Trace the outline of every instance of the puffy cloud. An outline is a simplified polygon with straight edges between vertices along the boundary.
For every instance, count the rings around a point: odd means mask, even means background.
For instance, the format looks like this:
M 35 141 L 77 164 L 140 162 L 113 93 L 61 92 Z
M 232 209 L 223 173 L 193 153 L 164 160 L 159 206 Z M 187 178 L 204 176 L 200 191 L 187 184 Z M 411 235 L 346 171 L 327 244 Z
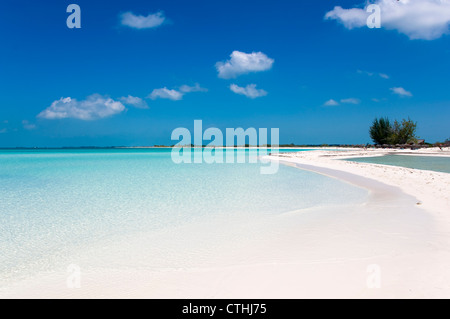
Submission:
M 256 88 L 257 84 L 252 84 L 248 85 L 245 87 L 240 87 L 236 84 L 232 84 L 231 86 L 230 84 L 230 90 L 237 94 L 243 95 L 249 98 L 253 99 L 266 96 L 268 94 L 265 90 L 259 89 Z
M 32 130 L 36 129 L 36 125 L 31 123 L 27 120 L 23 120 L 22 123 L 24 129 L 27 130 Z
M 401 33 L 406 35 L 411 39 L 433 40 L 441 37 L 445 34 L 449 34 L 450 18 L 450 0 L 401 0 L 397 1 L 389 0 L 376 0 L 374 3 L 380 6 L 381 12 L 381 26 L 389 30 L 396 30 Z M 326 13 L 325 19 L 337 20 L 349 29 L 365 27 L 367 23 L 367 19 L 371 14 L 360 8 L 345 9 L 337 5 L 333 10 Z
M 379 76 L 384 79 L 390 79 L 390 76 L 386 74 L 382 73 L 379 73 Z
M 395 87 L 390 89 L 393 93 L 403 97 L 411 97 L 413 96 L 412 93 L 406 90 L 402 87 Z
M 88 121 L 109 117 L 119 113 L 125 110 L 125 106 L 121 103 L 110 98 L 97 94 L 89 96 L 86 100 L 79 101 L 69 97 L 60 99 L 52 103 L 50 107 L 38 114 L 38 118 L 48 119 L 49 120 L 66 119 L 70 118 Z
M 352 29 L 362 27 L 367 25 L 367 19 L 369 15 L 366 11 L 358 8 L 345 9 L 337 5 L 332 11 L 326 13 L 325 18 L 326 19 L 338 20 L 340 22 L 348 29 Z
M 230 55 L 230 59 L 224 62 L 217 62 L 216 67 L 219 77 L 224 79 L 228 79 L 235 78 L 240 75 L 249 73 L 253 72 L 257 72 L 266 71 L 271 69 L 274 62 L 274 60 L 268 57 L 268 56 L 261 52 L 246 53 L 238 51 L 235 51 Z
M 179 91 L 183 93 L 200 92 L 207 92 L 208 90 L 204 88 L 202 88 L 197 82 L 194 86 L 182 85 L 179 90 Z
M 165 99 L 169 99 L 175 101 L 182 100 L 185 94 L 195 92 L 207 92 L 208 90 L 204 88 L 202 88 L 199 84 L 195 84 L 195 86 L 182 85 L 178 90 L 174 89 L 169 89 L 166 87 L 158 89 L 154 89 L 152 93 L 148 97 L 154 100 L 155 100 L 159 98 Z
M 331 99 L 327 101 L 324 104 L 324 106 L 338 106 L 339 104 L 339 102 L 335 101 L 337 100 Z
M 182 99 L 184 94 L 176 90 L 172 89 L 170 89 L 170 90 L 166 87 L 158 89 L 154 89 L 152 93 L 148 96 L 152 99 L 155 100 L 159 98 L 165 99 L 169 99 L 175 101 L 181 100 Z
M 129 96 L 120 98 L 120 101 L 126 105 L 132 106 L 136 108 L 144 109 L 148 109 L 149 108 L 146 102 L 142 99 L 138 97 L 134 97 L 130 95 Z
M 121 24 L 128 27 L 138 29 L 144 29 L 155 28 L 160 26 L 164 23 L 166 19 L 162 11 L 156 13 L 147 15 L 149 16 L 136 15 L 131 12 L 126 12 L 121 15 Z

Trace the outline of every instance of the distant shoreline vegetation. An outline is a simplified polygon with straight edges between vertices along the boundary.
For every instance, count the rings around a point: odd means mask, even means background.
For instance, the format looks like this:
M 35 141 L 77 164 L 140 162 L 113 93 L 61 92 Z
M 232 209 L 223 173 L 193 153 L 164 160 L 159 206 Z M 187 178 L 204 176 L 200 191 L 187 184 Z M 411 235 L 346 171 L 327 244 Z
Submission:
M 431 144 L 427 143 L 420 145 L 392 145 L 348 144 L 309 144 L 293 145 L 289 144 L 285 145 L 249 146 L 250 145 L 240 146 L 196 146 L 192 145 L 180 146 L 167 146 L 163 145 L 147 146 L 122 146 L 100 147 L 91 146 L 85 147 L 15 147 L 0 148 L 0 150 L 22 150 L 26 151 L 35 150 L 113 150 L 136 149 L 162 149 L 185 148 L 200 148 L 209 149 L 213 148 L 244 149 L 278 148 L 288 148 L 292 149 L 299 148 L 369 148 L 398 148 L 413 147 L 417 148 L 442 147 L 450 147 L 450 139 L 445 140 L 447 141 Z
M 417 128 L 417 123 L 408 118 L 408 120 L 404 119 L 400 122 L 396 120 L 392 123 L 386 116 L 385 118 L 376 118 L 373 122 L 370 128 L 369 132 L 371 137 L 373 141 L 376 145 L 396 145 L 400 146 L 404 145 L 423 144 L 425 143 L 425 140 L 420 140 L 416 134 Z
M 342 148 L 357 147 L 366 147 L 366 145 L 360 144 L 356 145 L 350 144 L 303 144 L 295 145 L 291 144 L 255 146 L 246 144 L 248 145 L 228 146 L 213 146 L 203 145 L 199 146 L 195 145 L 185 145 L 181 146 L 169 145 L 140 146 L 121 146 L 99 147 L 94 146 L 72 147 L 8 147 L 4 148 L 0 147 L 0 150 L 97 150 L 95 149 L 102 150 L 127 149 L 161 149 L 184 148 L 240 148 L 238 149 L 246 148 L 250 149 L 257 148 L 307 148 L 330 147 Z
M 132 149 L 161 149 L 184 148 L 231 148 L 240 149 L 244 148 L 248 149 L 265 148 L 322 148 L 326 147 L 339 148 L 384 148 L 405 147 L 409 147 L 413 146 L 422 148 L 433 147 L 450 147 L 450 137 L 443 142 L 429 143 L 424 142 L 422 145 L 412 144 L 409 145 L 379 144 L 372 145 L 368 144 L 295 144 L 293 143 L 289 144 L 271 145 L 271 144 L 260 146 L 251 145 L 247 144 L 238 146 L 211 146 L 205 145 L 199 146 L 191 144 L 182 146 L 168 145 L 138 146 L 104 146 L 106 147 L 92 146 L 66 147 L 0 147 L 0 150 L 109 150 Z

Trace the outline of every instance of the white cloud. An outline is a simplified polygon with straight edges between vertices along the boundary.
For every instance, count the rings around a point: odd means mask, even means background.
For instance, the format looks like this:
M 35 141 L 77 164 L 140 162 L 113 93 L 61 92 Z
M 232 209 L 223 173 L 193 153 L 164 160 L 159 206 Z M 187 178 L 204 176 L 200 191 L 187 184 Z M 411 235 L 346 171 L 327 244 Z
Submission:
M 348 29 L 352 29 L 361 27 L 366 26 L 369 14 L 364 10 L 357 8 L 348 9 L 344 9 L 340 6 L 336 6 L 332 11 L 326 13 L 325 18 L 326 19 L 338 20 L 340 22 Z
M 243 52 L 235 51 L 230 55 L 230 59 L 224 62 L 216 62 L 216 68 L 219 74 L 218 75 L 220 78 L 227 79 L 235 78 L 240 75 L 249 73 L 253 72 L 257 72 L 266 71 L 271 69 L 274 62 L 274 60 L 270 58 L 262 52 L 245 53 Z
M 30 123 L 28 120 L 23 120 L 22 123 L 24 129 L 27 130 L 33 130 L 37 128 L 35 124 Z
M 197 82 L 194 86 L 182 85 L 179 90 L 179 91 L 183 93 L 200 92 L 207 92 L 208 90 L 204 88 L 202 88 Z
M 185 94 L 195 92 L 207 92 L 208 90 L 204 88 L 202 88 L 199 84 L 195 84 L 195 86 L 182 85 L 178 90 L 174 89 L 169 89 L 166 87 L 158 89 L 154 89 L 152 93 L 148 97 L 154 100 L 155 100 L 159 98 L 164 99 L 169 99 L 175 101 L 177 101 L 182 100 Z
M 449 28 L 450 24 L 450 0 L 401 0 L 397 1 L 389 0 L 376 0 L 374 3 L 379 5 L 381 10 L 381 26 L 389 30 L 396 30 L 401 33 L 406 35 L 411 39 L 415 39 L 432 40 L 437 39 L 450 32 Z M 325 19 L 329 19 L 336 20 L 343 24 L 346 28 L 350 29 L 362 27 L 366 27 L 367 19 L 371 13 L 367 13 L 365 9 L 358 8 L 344 9 L 337 5 L 333 10 L 329 12 L 325 15 Z
M 341 99 L 341 101 L 339 102 L 346 104 L 359 104 L 362 102 L 359 99 L 355 98 L 348 98 L 346 99 Z
M 379 76 L 384 79 L 390 79 L 390 76 L 386 74 L 382 73 L 379 73 Z
M 338 106 L 339 104 L 338 102 L 333 99 L 331 99 L 327 101 L 324 104 L 324 106 Z
M 129 96 L 120 98 L 120 101 L 126 105 L 132 106 L 136 108 L 144 109 L 148 109 L 149 108 L 147 103 L 142 99 L 138 97 L 134 97 L 130 95 Z
M 361 101 L 359 99 L 355 98 L 349 98 L 345 99 L 341 99 L 339 102 L 333 99 L 331 99 L 325 102 L 324 105 L 325 106 L 337 106 L 341 104 L 354 104 L 356 105 L 361 103 Z
M 245 87 L 240 87 L 236 84 L 232 84 L 231 86 L 230 84 L 230 90 L 237 94 L 243 95 L 249 98 L 253 99 L 266 96 L 268 94 L 265 90 L 259 89 L 256 88 L 257 84 L 252 84 L 248 85 Z
M 125 110 L 125 106 L 121 103 L 110 98 L 97 94 L 89 96 L 86 100 L 79 101 L 68 97 L 53 102 L 50 107 L 38 114 L 38 118 L 49 119 L 47 120 L 66 119 L 70 118 L 88 121 L 109 117 Z
M 184 94 L 176 90 L 172 89 L 170 90 L 166 87 L 158 89 L 154 89 L 152 93 L 148 96 L 152 99 L 155 100 L 159 98 L 165 99 L 169 99 L 175 101 L 181 100 L 182 99 Z
M 408 91 L 401 87 L 395 87 L 390 89 L 392 92 L 400 96 L 405 97 L 411 97 L 413 96 L 411 92 Z
M 166 19 L 162 11 L 156 13 L 147 15 L 149 16 L 136 15 L 131 12 L 127 12 L 121 15 L 121 24 L 125 26 L 137 29 L 144 29 L 155 28 L 160 26 L 164 23 Z

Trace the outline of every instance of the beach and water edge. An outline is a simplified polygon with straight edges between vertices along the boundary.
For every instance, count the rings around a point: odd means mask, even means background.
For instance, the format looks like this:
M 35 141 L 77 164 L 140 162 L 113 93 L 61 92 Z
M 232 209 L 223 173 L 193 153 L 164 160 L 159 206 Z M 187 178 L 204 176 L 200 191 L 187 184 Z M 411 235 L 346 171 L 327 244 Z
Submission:
M 67 289 L 68 271 L 66 265 L 5 286 L 0 289 L 1 298 L 103 298 L 430 298 L 445 298 L 450 296 L 450 230 L 449 202 L 450 180 L 447 173 L 348 161 L 342 159 L 388 154 L 393 152 L 412 153 L 407 151 L 350 149 L 328 150 L 321 149 L 316 151 L 284 153 L 267 157 L 290 167 L 289 176 L 305 178 L 300 172 L 309 171 L 314 176 L 319 174 L 336 180 L 337 184 L 323 188 L 322 196 L 335 199 L 333 193 L 342 186 L 341 201 L 335 205 L 312 205 L 296 209 L 284 210 L 258 218 L 253 215 L 230 218 L 226 214 L 212 218 L 199 218 L 194 221 L 152 231 L 126 234 L 112 242 L 101 238 L 92 245 L 81 246 L 73 262 L 81 267 L 82 284 L 80 289 Z M 422 156 L 449 156 L 448 148 L 413 151 Z M 346 201 L 345 192 L 352 192 L 358 189 L 353 197 Z M 322 180 L 316 186 L 321 187 Z

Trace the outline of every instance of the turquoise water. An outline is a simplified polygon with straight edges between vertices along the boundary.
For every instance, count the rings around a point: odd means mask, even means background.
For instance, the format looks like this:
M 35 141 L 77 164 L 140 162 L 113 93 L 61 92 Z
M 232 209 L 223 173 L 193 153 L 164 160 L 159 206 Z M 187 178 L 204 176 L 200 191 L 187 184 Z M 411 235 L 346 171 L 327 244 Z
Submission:
M 125 237 L 131 238 L 137 234 L 149 234 L 163 230 L 169 231 L 177 227 L 200 221 L 221 219 L 254 220 L 305 208 L 363 202 L 367 195 L 366 191 L 319 175 L 289 167 L 281 166 L 276 175 L 260 175 L 260 164 L 176 164 L 171 161 L 170 150 L 133 150 L 56 150 L 38 151 L 28 150 L 0 151 L 0 275 L 0 283 L 27 277 L 40 272 L 51 272 L 56 265 L 70 260 L 75 251 L 85 249 L 105 240 L 113 246 Z M 100 249 L 95 255 L 100 259 L 103 253 Z M 157 243 L 147 242 L 148 248 Z
M 388 165 L 398 166 L 410 168 L 415 169 L 428 170 L 440 172 L 450 173 L 450 157 L 440 157 L 422 156 L 388 155 L 380 157 L 362 158 L 351 159 L 351 161 L 369 163 Z

